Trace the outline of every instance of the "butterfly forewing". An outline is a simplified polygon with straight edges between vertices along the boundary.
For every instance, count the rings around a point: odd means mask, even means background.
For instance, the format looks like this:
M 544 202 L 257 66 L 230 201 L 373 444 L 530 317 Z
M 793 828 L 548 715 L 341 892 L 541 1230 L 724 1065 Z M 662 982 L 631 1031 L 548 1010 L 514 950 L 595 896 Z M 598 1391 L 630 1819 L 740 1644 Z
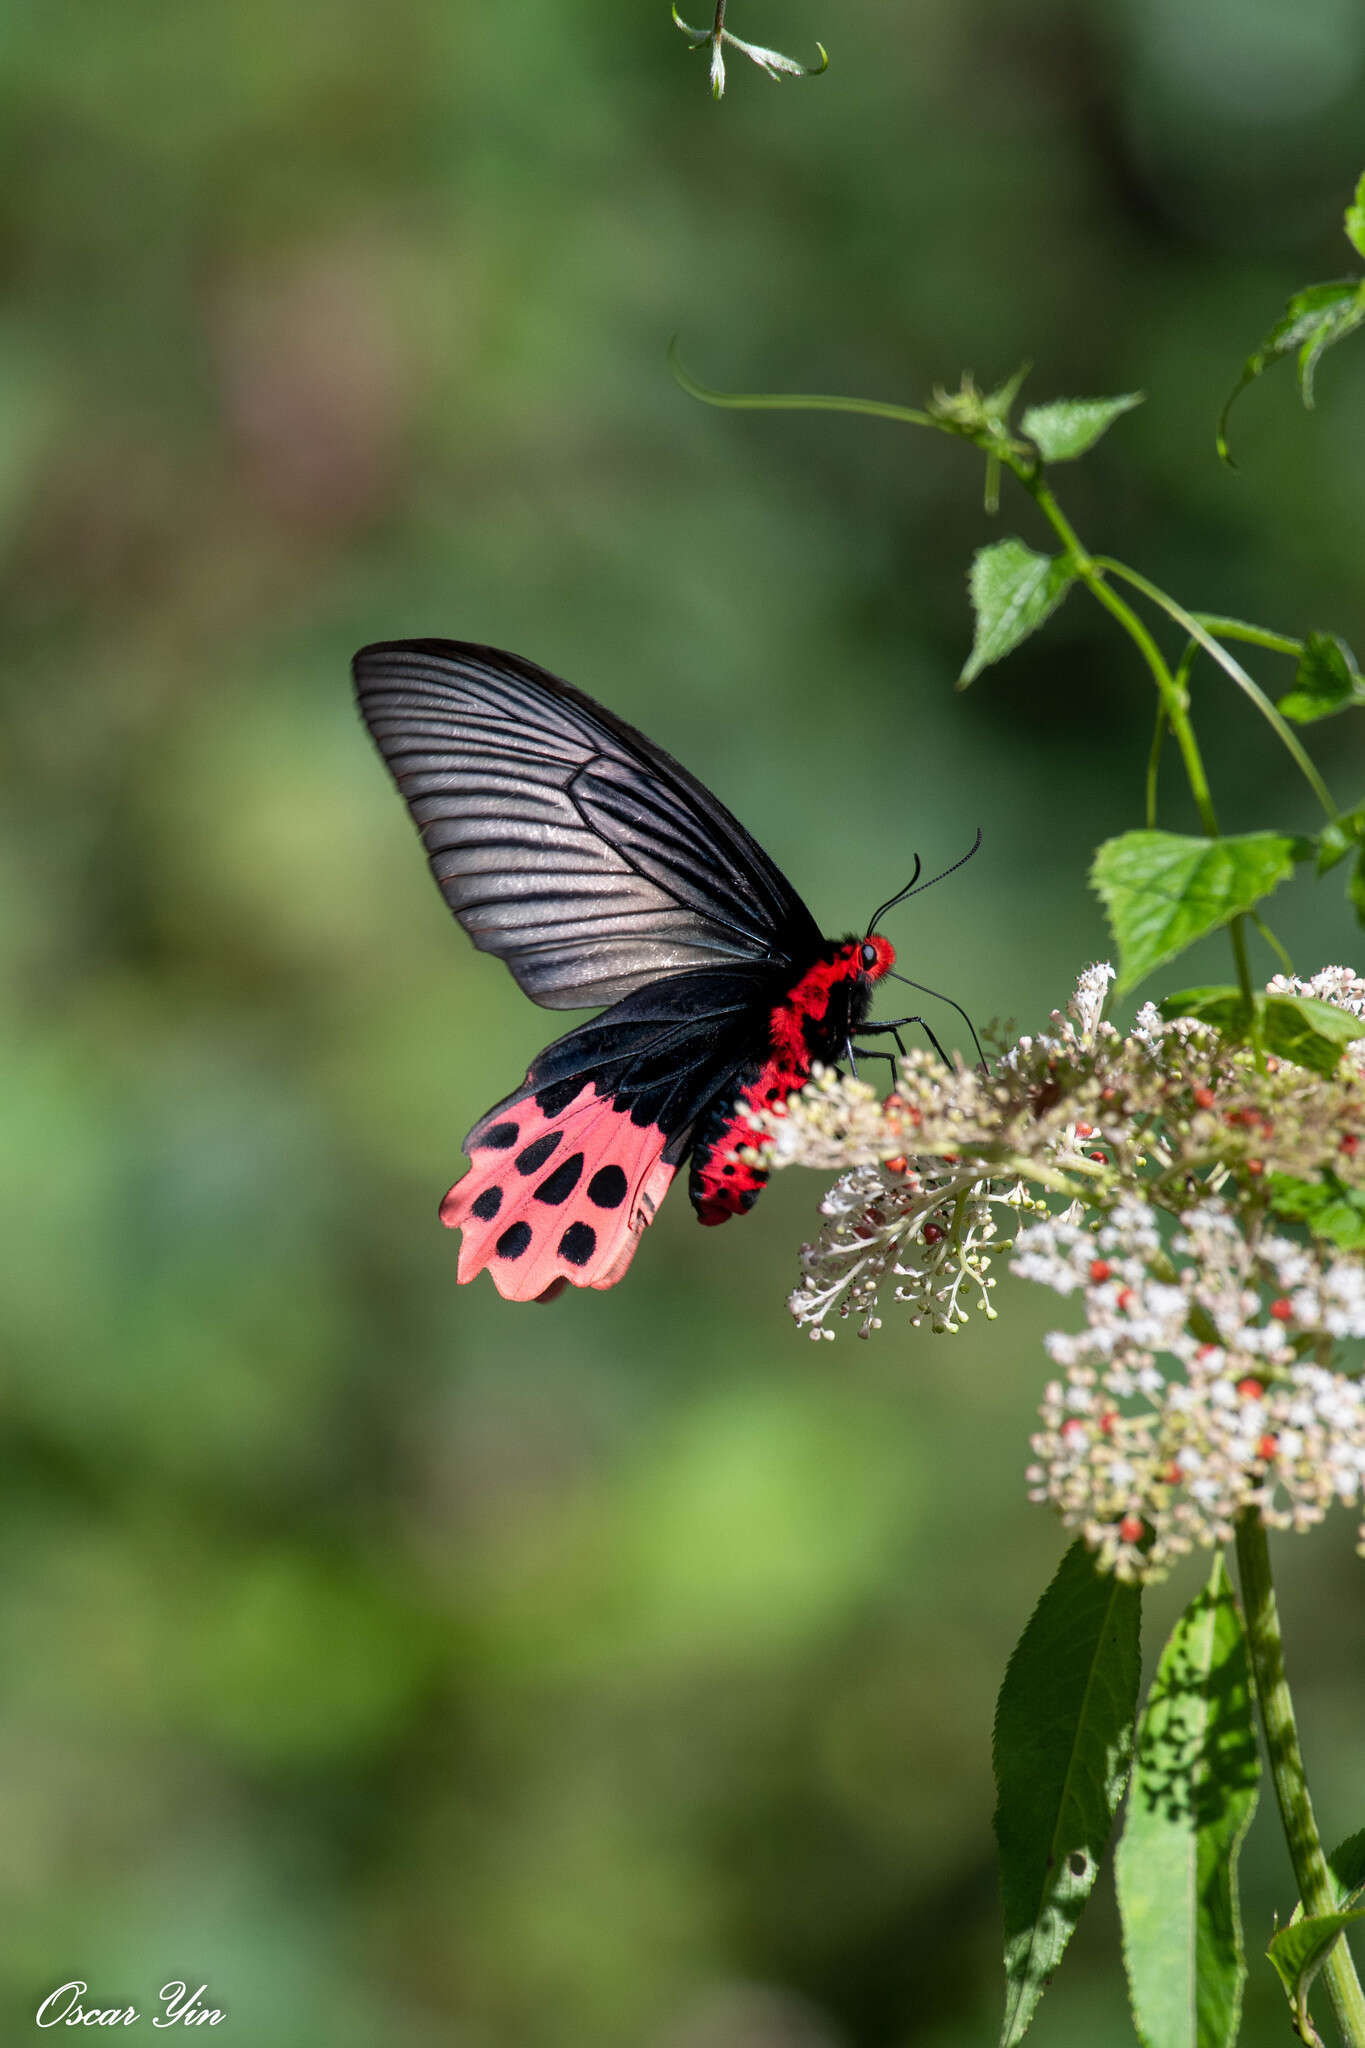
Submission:
M 527 994 L 546 1007 L 576 1008 L 614 1003 L 661 977 L 738 962 L 784 970 L 821 942 L 810 914 L 777 868 L 717 799 L 650 740 L 561 681 L 516 656 L 466 643 L 429 640 L 376 644 L 356 655 L 354 669 L 361 711 L 422 834 L 434 874 L 452 910 L 479 947 L 504 959 Z

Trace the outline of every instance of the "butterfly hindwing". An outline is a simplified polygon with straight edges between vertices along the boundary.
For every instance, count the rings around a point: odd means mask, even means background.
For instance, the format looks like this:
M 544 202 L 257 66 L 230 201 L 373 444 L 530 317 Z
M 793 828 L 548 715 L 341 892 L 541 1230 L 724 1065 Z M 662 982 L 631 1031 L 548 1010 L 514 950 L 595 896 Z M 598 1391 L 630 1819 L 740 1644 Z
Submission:
M 702 1117 L 731 1091 L 762 1041 L 773 984 L 755 971 L 688 974 L 652 983 L 552 1044 L 533 1063 L 522 1088 L 486 1114 L 464 1140 L 473 1165 L 441 1205 L 442 1221 L 464 1231 L 458 1270 L 462 1282 L 485 1268 L 508 1299 L 537 1299 L 565 1284 L 606 1288 L 621 1277 L 666 1191 Z
M 719 800 L 652 741 L 562 681 L 517 656 L 469 643 L 421 640 L 378 644 L 361 650 L 353 664 L 360 709 L 425 842 L 432 870 L 451 909 L 479 947 L 504 959 L 526 993 L 547 1008 L 594 1008 L 615 1002 L 660 977 L 731 964 L 786 969 L 812 955 L 820 937 L 809 912 L 779 870 Z
M 486 1268 L 506 1299 L 543 1299 L 568 1283 L 582 1287 L 609 1288 L 623 1274 L 677 1169 L 663 1160 L 667 1136 L 656 1124 L 640 1125 L 585 1082 L 566 1106 L 548 1114 L 531 1094 L 499 1107 L 472 1132 L 467 1144 L 473 1164 L 441 1204 L 442 1222 L 463 1231 L 457 1276 L 464 1282 Z

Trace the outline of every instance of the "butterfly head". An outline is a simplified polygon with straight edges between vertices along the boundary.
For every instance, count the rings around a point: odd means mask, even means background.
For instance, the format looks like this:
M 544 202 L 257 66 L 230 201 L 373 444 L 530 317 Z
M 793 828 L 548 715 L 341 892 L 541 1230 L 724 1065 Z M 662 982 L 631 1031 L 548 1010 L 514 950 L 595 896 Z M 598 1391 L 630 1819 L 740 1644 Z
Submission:
M 860 941 L 850 942 L 850 949 L 856 956 L 856 963 L 859 974 L 870 983 L 878 981 L 892 969 L 896 957 L 894 948 L 886 938 L 871 931 Z

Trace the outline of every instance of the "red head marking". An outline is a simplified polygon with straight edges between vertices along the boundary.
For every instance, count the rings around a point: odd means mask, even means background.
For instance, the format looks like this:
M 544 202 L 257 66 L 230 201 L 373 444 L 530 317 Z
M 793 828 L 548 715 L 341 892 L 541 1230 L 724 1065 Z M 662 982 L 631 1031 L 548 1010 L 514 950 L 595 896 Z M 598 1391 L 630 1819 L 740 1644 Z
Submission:
M 893 947 L 887 939 L 876 934 L 870 934 L 856 945 L 856 957 L 860 973 L 870 982 L 878 981 L 892 968 L 896 955 Z

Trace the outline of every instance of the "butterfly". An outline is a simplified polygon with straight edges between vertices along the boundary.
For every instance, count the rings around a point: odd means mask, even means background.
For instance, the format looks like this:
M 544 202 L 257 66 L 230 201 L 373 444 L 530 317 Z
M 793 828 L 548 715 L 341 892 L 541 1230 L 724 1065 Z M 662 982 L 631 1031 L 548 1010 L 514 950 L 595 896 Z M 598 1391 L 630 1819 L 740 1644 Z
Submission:
M 441 1203 L 441 1221 L 462 1231 L 458 1280 L 488 1271 L 504 1298 L 549 1300 L 566 1285 L 604 1289 L 620 1281 L 679 1168 L 689 1165 L 689 1195 L 700 1223 L 715 1226 L 752 1208 L 767 1175 L 738 1155 L 756 1139 L 749 1112 L 778 1105 L 808 1080 L 813 1063 L 855 1057 L 855 1039 L 924 1020 L 866 1021 L 876 983 L 894 972 L 894 947 L 873 929 L 884 912 L 913 892 L 919 875 L 876 913 L 864 938 L 825 939 L 789 881 L 718 799 L 654 742 L 576 689 L 521 657 L 476 644 L 432 639 L 371 644 L 353 658 L 358 706 L 421 835 L 441 894 L 476 946 L 503 959 L 526 994 L 547 1009 L 602 1009 L 536 1056 L 521 1085 L 480 1119 L 463 1142 L 472 1166 Z

